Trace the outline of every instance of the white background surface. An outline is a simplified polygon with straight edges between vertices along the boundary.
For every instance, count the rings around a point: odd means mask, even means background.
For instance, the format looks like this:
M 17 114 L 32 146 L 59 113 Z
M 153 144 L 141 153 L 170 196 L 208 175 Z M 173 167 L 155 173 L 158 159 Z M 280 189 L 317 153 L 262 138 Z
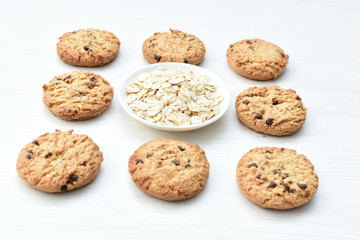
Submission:
M 0 239 L 360 239 L 360 169 L 359 146 L 360 96 L 359 45 L 360 1 L 352 1 L 202 1 L 189 0 L 177 1 L 45 1 L 2 1 L 0 3 L 0 67 L 1 71 L 0 104 L 0 181 L 1 185 L 0 204 Z M 96 119 L 80 122 L 69 122 L 53 117 L 42 102 L 42 85 L 48 82 L 53 76 L 76 70 L 91 70 L 102 75 L 116 87 L 134 70 L 148 64 L 142 57 L 141 46 L 144 40 L 155 32 L 165 31 L 169 28 L 179 29 L 197 35 L 207 46 L 207 55 L 201 66 L 222 77 L 230 89 L 232 96 L 232 105 L 222 119 L 211 126 L 191 132 L 165 132 L 144 126 L 127 116 L 115 98 L 109 110 Z M 57 129 L 75 129 L 76 133 L 88 134 L 100 147 L 105 158 L 100 174 L 92 184 L 79 190 L 63 194 L 46 194 L 28 187 L 17 175 L 15 168 L 18 153 L 24 145 L 42 133 Z M 241 194 L 236 184 L 235 171 L 239 158 L 249 150 L 258 146 L 275 146 L 293 148 L 307 156 L 313 163 L 320 179 L 319 192 L 307 206 L 287 211 L 264 210 L 254 205 Z M 199 144 L 206 152 L 211 165 L 209 182 L 204 190 L 195 198 L 181 202 L 166 202 L 147 196 L 135 187 L 127 171 L 128 158 L 138 146 L 149 140 L 157 138 L 172 138 Z M 308 118 L 302 130 L 293 136 L 283 137 L 264 136 L 247 128 L 237 120 L 233 104 L 236 95 L 248 86 L 274 84 L 297 90 L 308 109 Z M 275 81 L 259 82 L 245 79 L 234 73 L 227 64 L 225 52 L 229 44 L 247 38 L 261 38 L 277 44 L 291 57 L 285 74 Z M 107 66 L 88 69 L 67 65 L 59 60 L 56 54 L 56 39 L 66 32 L 89 27 L 113 31 L 122 41 L 119 57 Z

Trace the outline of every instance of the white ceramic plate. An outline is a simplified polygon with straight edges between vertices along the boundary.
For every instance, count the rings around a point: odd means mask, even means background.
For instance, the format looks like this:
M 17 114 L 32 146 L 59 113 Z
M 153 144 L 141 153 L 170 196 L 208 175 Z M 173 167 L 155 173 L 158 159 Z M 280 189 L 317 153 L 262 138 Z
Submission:
M 119 100 L 124 110 L 132 117 L 138 121 L 144 124 L 154 128 L 169 131 L 188 131 L 198 129 L 206 126 L 218 120 L 224 115 L 228 108 L 230 101 L 230 94 L 228 89 L 225 83 L 217 76 L 213 73 L 203 68 L 194 65 L 181 63 L 156 63 L 158 64 L 153 64 L 143 67 L 129 75 L 125 80 L 120 87 L 119 96 Z M 127 103 L 127 94 L 125 89 L 129 83 L 141 73 L 151 72 L 160 67 L 168 69 L 179 69 L 185 71 L 192 71 L 196 74 L 205 74 L 209 80 L 216 84 L 218 92 L 224 96 L 224 98 L 220 105 L 220 110 L 219 114 L 212 118 L 202 123 L 192 125 L 180 126 L 169 126 L 150 122 L 138 116 L 135 112 L 131 110 Z

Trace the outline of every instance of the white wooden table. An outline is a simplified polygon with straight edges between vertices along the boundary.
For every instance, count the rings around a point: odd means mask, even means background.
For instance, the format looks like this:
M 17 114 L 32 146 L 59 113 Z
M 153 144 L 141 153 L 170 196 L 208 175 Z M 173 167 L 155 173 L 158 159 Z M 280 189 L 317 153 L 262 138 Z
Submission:
M 360 39 L 360 2 L 355 0 L 343 1 L 264 1 L 196 1 L 192 0 L 172 1 L 119 1 L 113 0 L 89 1 L 36 1 L 2 0 L 0 4 L 0 65 L 1 71 L 0 110 L 0 181 L 1 185 L 0 204 L 0 239 L 224 239 L 360 239 L 360 129 L 360 73 L 359 69 Z M 143 126 L 126 115 L 115 97 L 109 110 L 96 119 L 80 122 L 69 122 L 53 117 L 42 102 L 42 85 L 48 82 L 53 76 L 76 70 L 90 70 L 102 75 L 117 89 L 126 76 L 138 68 L 148 64 L 143 58 L 141 48 L 142 42 L 156 31 L 168 31 L 170 27 L 197 35 L 207 46 L 207 55 L 201 66 L 222 77 L 231 91 L 231 105 L 225 116 L 213 125 L 191 132 L 166 132 Z M 28 187 L 17 175 L 15 167 L 18 153 L 25 144 L 42 133 L 57 129 L 74 129 L 76 133 L 88 134 L 100 147 L 105 158 L 100 174 L 92 184 L 79 190 L 63 194 L 46 194 Z M 264 210 L 254 205 L 241 194 L 236 184 L 235 171 L 239 158 L 249 150 L 258 146 L 277 146 L 292 148 L 306 155 L 313 163 L 320 179 L 319 192 L 307 206 L 287 211 Z M 136 188 L 127 171 L 128 158 L 137 147 L 150 139 L 171 138 L 199 144 L 206 152 L 211 165 L 209 182 L 203 192 L 193 199 L 175 203 L 162 201 L 148 196 Z M 248 129 L 238 121 L 234 107 L 234 97 L 248 86 L 276 84 L 285 88 L 293 88 L 299 93 L 308 109 L 308 118 L 302 130 L 294 135 L 286 137 L 265 136 Z M 67 65 L 59 60 L 56 54 L 56 39 L 65 32 L 91 27 L 113 31 L 122 41 L 119 57 L 112 63 L 103 67 L 88 69 Z M 258 82 L 239 77 L 227 64 L 225 54 L 229 44 L 247 38 L 259 38 L 273 42 L 283 48 L 290 57 L 288 68 L 278 80 Z

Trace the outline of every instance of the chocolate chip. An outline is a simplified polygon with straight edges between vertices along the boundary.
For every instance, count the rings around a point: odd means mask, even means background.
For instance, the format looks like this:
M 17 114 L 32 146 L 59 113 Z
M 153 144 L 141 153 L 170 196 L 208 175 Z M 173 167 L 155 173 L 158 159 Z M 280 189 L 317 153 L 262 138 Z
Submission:
M 275 105 L 279 104 L 279 102 L 277 98 L 272 98 L 272 102 L 274 106 Z
M 86 45 L 83 47 L 85 51 L 88 51 L 89 49 L 89 45 Z
M 192 166 L 190 164 L 186 164 L 185 168 L 188 168 Z
M 284 189 L 285 187 L 284 192 L 288 191 L 286 192 L 290 192 L 290 188 L 288 184 L 284 183 L 286 184 L 282 184 L 284 187 Z
M 184 63 L 188 63 L 188 59 L 184 59 Z
M 186 149 L 182 147 L 183 146 L 177 145 L 177 147 L 178 147 L 180 151 L 184 151 Z
M 59 189 L 63 192 L 67 190 L 67 186 L 65 185 L 64 185 Z
M 244 100 L 242 103 L 246 105 L 247 105 L 251 102 L 248 100 Z
M 266 120 L 266 124 L 270 126 L 273 124 L 273 118 L 269 118 Z
M 283 180 L 289 177 L 289 174 L 287 173 L 283 173 L 281 177 Z
M 257 174 L 255 177 L 255 178 L 260 179 L 262 175 L 261 174 Z
M 270 182 L 268 186 L 268 188 L 274 188 L 278 185 L 274 182 Z
M 189 159 L 188 158 L 187 163 L 190 163 L 191 160 Z
M 154 54 L 154 58 L 158 63 L 161 59 L 161 56 L 155 55 Z
M 96 77 L 92 77 L 91 79 L 90 77 L 90 81 L 95 81 L 96 79 Z
M 27 153 L 26 158 L 30 160 L 32 158 L 30 154 L 28 154 Z
M 85 162 L 80 165 L 85 166 L 87 165 L 87 162 Z
M 232 48 L 233 46 L 233 44 L 230 44 L 229 48 Z
M 297 186 L 303 190 L 305 190 L 307 188 L 307 184 L 302 184 L 298 183 L 297 185 L 299 185 Z
M 248 44 L 252 44 L 252 43 L 250 40 L 246 40 L 247 45 Z
M 272 154 L 273 152 L 269 150 L 266 150 L 265 153 L 269 153 Z
M 255 115 L 256 119 L 262 119 L 263 117 L 263 115 L 259 113 L 256 113 L 256 117 Z
M 63 81 L 71 78 L 71 75 L 69 75 L 63 79 Z
M 258 95 L 251 93 L 247 95 L 249 97 L 253 97 Z
M 252 163 L 248 165 L 248 168 L 252 167 L 256 167 L 257 169 L 258 165 L 256 163 Z
M 146 157 L 149 158 L 153 156 L 153 154 L 147 154 Z
M 135 160 L 136 164 L 136 165 L 140 163 L 143 164 L 145 163 L 141 160 L 139 159 L 137 159 Z
M 271 171 L 273 172 L 271 173 L 277 174 L 279 172 L 277 171 L 279 170 L 275 169 Z
M 45 155 L 45 158 L 48 158 L 52 156 L 52 154 L 53 153 L 49 152 Z
M 79 177 L 78 174 L 73 174 L 69 176 L 69 179 L 72 179 L 73 181 L 77 181 Z
M 96 85 L 96 83 L 92 82 L 94 83 L 89 84 L 88 87 L 89 89 L 93 89 Z
M 191 38 L 191 39 L 188 40 L 191 41 L 195 40 L 195 38 Z
M 180 161 L 178 160 L 174 160 L 171 162 L 177 166 L 181 165 L 180 164 Z
M 33 151 L 31 150 L 26 151 L 31 154 L 33 154 Z
M 68 180 L 67 183 L 68 184 L 73 184 L 73 182 L 77 181 L 79 177 L 78 174 L 74 174 L 70 175 Z
M 289 192 L 292 193 L 296 192 L 296 190 L 292 188 L 291 189 L 290 187 Z
M 285 57 L 285 54 L 281 53 L 280 53 L 282 57 Z

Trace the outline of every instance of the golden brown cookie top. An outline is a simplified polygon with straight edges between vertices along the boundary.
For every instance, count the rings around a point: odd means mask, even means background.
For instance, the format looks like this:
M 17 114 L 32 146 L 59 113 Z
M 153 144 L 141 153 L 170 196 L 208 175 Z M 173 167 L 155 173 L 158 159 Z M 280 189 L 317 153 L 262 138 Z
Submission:
M 250 79 L 259 80 L 267 80 L 271 79 L 276 78 L 284 71 L 287 64 L 289 56 L 284 52 L 281 48 L 274 44 L 260 39 L 247 39 L 235 43 L 230 45 L 227 51 L 227 59 L 230 65 L 236 72 L 242 76 Z
M 43 101 L 53 114 L 56 116 L 66 120 L 86 120 L 97 116 L 107 109 L 111 103 L 113 98 L 113 87 L 104 79 L 99 75 L 91 72 L 75 71 L 76 72 L 67 73 L 54 77 L 49 83 L 43 86 Z
M 78 66 L 91 67 L 103 65 L 112 61 L 118 54 L 120 46 L 120 42 L 118 38 L 112 33 L 107 31 L 89 28 L 66 33 L 59 38 L 59 42 L 57 44 L 57 51 L 60 58 L 65 62 L 72 65 Z
M 195 195 L 203 189 L 208 179 L 209 173 L 209 164 L 203 150 L 197 145 L 175 140 L 164 139 L 160 140 L 154 140 L 146 143 L 138 148 L 130 158 L 128 164 L 130 173 L 135 184 L 143 191 L 153 196 L 164 200 L 173 201 L 181 200 L 189 198 Z
M 170 29 L 170 32 L 155 33 L 155 34 L 144 41 L 142 49 L 145 58 L 149 63 L 170 62 L 174 62 L 187 63 L 196 65 L 200 64 L 203 60 L 205 56 L 206 50 L 205 46 L 201 40 L 195 36 L 191 34 L 185 33 L 178 30 L 174 30 Z
M 239 94 L 236 98 L 236 109 L 240 120 L 248 127 L 258 132 L 273 135 L 280 136 L 293 134 L 301 128 L 306 119 L 307 109 L 304 107 L 300 97 L 294 90 L 290 89 L 286 90 L 278 86 L 263 86 L 259 87 L 250 87 Z
M 58 130 L 53 133 L 46 133 L 38 137 L 24 147 L 20 153 L 17 162 L 17 170 L 20 177 L 28 184 L 34 188 L 46 192 L 60 192 L 72 190 L 83 186 L 89 183 L 95 178 L 99 171 L 103 157 L 102 153 L 97 145 L 88 136 L 79 134 L 73 134 L 72 130 L 62 132 Z
M 297 154 L 295 150 L 283 148 L 267 147 L 256 148 L 251 150 L 242 157 L 238 163 L 237 170 L 237 181 L 240 189 L 252 202 L 264 208 L 283 209 L 288 209 L 302 206 L 312 199 L 316 192 L 318 187 L 318 176 L 314 171 L 314 167 L 308 159 L 303 154 Z

